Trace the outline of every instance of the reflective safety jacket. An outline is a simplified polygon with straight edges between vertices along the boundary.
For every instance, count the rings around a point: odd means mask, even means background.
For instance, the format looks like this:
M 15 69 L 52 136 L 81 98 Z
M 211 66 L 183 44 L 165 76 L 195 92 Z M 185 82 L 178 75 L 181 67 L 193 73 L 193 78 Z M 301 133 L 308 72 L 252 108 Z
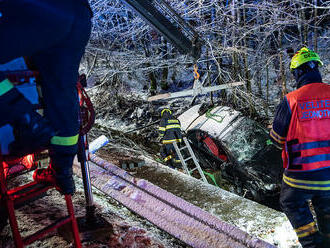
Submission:
M 162 117 L 159 128 L 159 134 L 162 140 L 163 145 L 164 144 L 169 144 L 175 142 L 180 143 L 182 140 L 181 125 L 179 120 L 174 118 L 172 115 L 167 112 L 165 112 Z
M 322 83 L 311 83 L 313 84 L 308 84 L 286 95 L 286 99 L 291 113 L 291 119 L 288 130 L 282 155 L 284 166 L 288 171 L 312 171 L 330 167 L 330 85 Z

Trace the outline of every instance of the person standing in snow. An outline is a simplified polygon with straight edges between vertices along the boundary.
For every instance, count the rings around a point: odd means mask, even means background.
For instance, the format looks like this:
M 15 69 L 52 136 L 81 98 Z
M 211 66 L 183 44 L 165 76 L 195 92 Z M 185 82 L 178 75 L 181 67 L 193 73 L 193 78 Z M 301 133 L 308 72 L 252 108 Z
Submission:
M 72 168 L 73 160 L 78 148 L 77 144 L 79 128 L 78 116 L 79 106 L 76 86 L 80 61 L 90 36 L 92 11 L 87 0 L 0 0 L 0 64 L 6 63 L 18 57 L 28 57 L 38 70 L 41 78 L 41 88 L 44 105 L 44 116 L 39 115 L 33 108 L 33 106 L 14 86 L 5 76 L 4 72 L 0 72 L 0 126 L 9 126 L 13 131 L 13 140 L 1 140 L 2 155 L 20 156 L 31 153 L 42 148 L 49 148 L 51 166 L 46 169 L 37 170 L 34 175 L 35 181 L 55 183 L 63 194 L 72 194 L 76 191 L 72 175 Z
M 161 156 L 163 160 L 169 167 L 174 168 L 181 168 L 181 162 L 177 154 L 173 145 L 173 141 L 179 143 L 182 141 L 182 137 L 181 126 L 180 121 L 172 116 L 172 112 L 169 108 L 165 108 L 161 110 L 161 117 L 160 124 L 158 129 L 160 138 L 162 145 L 160 152 Z
M 330 86 L 322 82 L 322 78 L 320 73 L 318 67 L 323 65 L 318 54 L 303 46 L 292 58 L 290 65 L 290 69 L 297 83 L 297 90 L 293 91 L 286 95 L 278 107 L 275 116 L 270 134 L 270 138 L 283 146 L 282 157 L 285 170 L 283 178 L 280 202 L 282 209 L 290 221 L 298 237 L 299 241 L 304 248 L 330 248 L 330 242 L 330 124 Z M 314 219 L 310 207 L 311 202 L 316 215 L 316 222 Z

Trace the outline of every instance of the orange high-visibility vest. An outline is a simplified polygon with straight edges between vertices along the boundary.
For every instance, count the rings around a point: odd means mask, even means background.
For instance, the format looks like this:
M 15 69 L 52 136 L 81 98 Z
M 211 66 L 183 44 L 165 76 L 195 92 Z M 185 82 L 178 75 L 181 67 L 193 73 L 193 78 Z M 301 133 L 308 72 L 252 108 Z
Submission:
M 285 144 L 285 148 L 282 154 L 284 168 L 286 168 L 291 171 L 310 171 L 330 167 L 330 85 L 323 83 L 312 83 L 303 86 L 300 88 L 286 95 L 287 100 L 291 111 L 291 119 Z

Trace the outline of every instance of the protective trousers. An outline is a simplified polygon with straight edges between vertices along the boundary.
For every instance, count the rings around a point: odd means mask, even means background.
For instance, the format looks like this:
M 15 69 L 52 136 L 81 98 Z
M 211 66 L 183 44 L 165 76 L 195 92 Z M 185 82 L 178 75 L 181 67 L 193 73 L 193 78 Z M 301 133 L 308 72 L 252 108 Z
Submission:
M 177 154 L 173 145 L 174 144 L 163 144 L 160 151 L 160 154 L 164 162 L 170 166 L 168 167 L 175 168 L 179 168 L 181 167 L 181 163 L 179 158 Z
M 283 182 L 282 187 L 280 201 L 282 209 L 291 223 L 298 237 L 299 241 L 304 248 L 323 248 L 330 247 L 330 190 L 326 191 L 316 190 L 306 190 L 292 187 Z M 311 203 L 316 215 L 316 223 L 313 217 L 310 207 L 310 203 Z
M 0 63 L 5 63 L 20 56 L 29 57 L 41 75 L 41 86 L 44 108 L 44 116 L 50 123 L 56 134 L 51 140 L 50 154 L 53 168 L 59 175 L 72 174 L 72 166 L 73 158 L 77 151 L 77 144 L 79 128 L 78 117 L 79 106 L 76 86 L 80 61 L 90 36 L 91 24 L 91 11 L 82 0 L 78 1 L 74 0 L 0 0 Z M 11 121 L 5 119 L 0 109 L 1 122 Z M 0 82 L 4 77 L 0 75 Z M 0 108 L 6 109 L 6 105 Z

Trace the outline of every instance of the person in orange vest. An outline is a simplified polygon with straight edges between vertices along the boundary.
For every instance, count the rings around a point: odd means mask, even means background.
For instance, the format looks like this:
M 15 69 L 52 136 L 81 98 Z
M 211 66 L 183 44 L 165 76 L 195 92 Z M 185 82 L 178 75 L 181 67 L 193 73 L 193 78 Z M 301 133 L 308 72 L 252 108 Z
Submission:
M 160 152 L 160 154 L 163 160 L 169 167 L 174 168 L 181 168 L 181 162 L 177 154 L 173 145 L 173 142 L 180 143 L 182 139 L 181 125 L 179 120 L 173 117 L 172 112 L 169 108 L 165 108 L 161 110 L 161 119 L 158 131 L 159 131 L 159 135 L 162 146 Z
M 44 111 L 44 117 L 37 113 L 29 100 L 24 97 L 6 76 L 4 72 L 0 72 L 0 127 L 7 127 L 13 135 L 8 135 L 8 140 L 0 140 L 1 150 L 2 155 L 22 156 L 43 148 L 49 148 L 51 167 L 43 170 L 37 170 L 34 176 L 35 181 L 55 183 L 63 194 L 73 194 L 75 190 L 72 168 L 73 160 L 78 148 L 79 123 L 78 118 L 79 104 L 76 86 L 78 78 L 79 64 L 90 36 L 92 11 L 87 0 L 0 0 L 0 65 L 19 57 L 28 57 L 39 72 L 41 83 Z
M 330 86 L 322 82 L 322 78 L 318 68 L 323 65 L 318 54 L 304 46 L 297 52 L 293 55 L 290 65 L 290 69 L 297 83 L 297 89 L 286 95 L 278 107 L 275 116 L 270 134 L 272 140 L 283 146 L 282 156 L 284 169 L 283 179 L 280 200 L 281 207 L 291 223 L 298 237 L 299 241 L 304 248 L 330 248 L 330 242 L 330 124 Z M 316 221 L 314 218 L 309 205 L 311 204 L 316 215 Z

